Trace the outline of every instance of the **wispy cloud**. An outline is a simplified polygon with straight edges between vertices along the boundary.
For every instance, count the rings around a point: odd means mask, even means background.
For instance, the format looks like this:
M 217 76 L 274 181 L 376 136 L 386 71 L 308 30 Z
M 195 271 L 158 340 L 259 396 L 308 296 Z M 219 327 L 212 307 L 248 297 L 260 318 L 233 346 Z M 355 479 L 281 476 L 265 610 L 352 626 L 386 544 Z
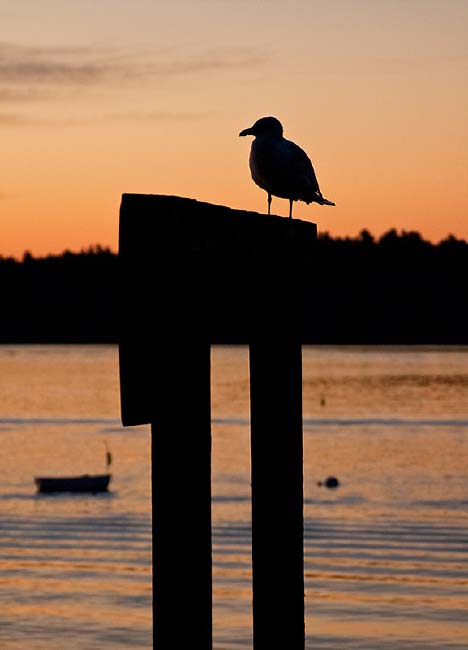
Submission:
M 262 50 L 250 48 L 233 48 L 194 50 L 187 48 L 167 48 L 160 50 L 132 51 L 98 47 L 70 47 L 44 48 L 2 43 L 0 47 L 0 92 L 14 92 L 5 86 L 27 84 L 39 86 L 44 85 L 59 85 L 82 86 L 95 84 L 136 80 L 143 78 L 193 74 L 213 70 L 244 68 L 254 68 L 264 63 L 268 57 Z
M 197 52 L 193 52 L 189 55 L 183 52 L 155 61 L 148 67 L 147 72 L 151 75 L 183 75 L 215 70 L 253 69 L 265 63 L 269 59 L 268 55 L 260 50 L 249 48 L 228 48 L 224 49 L 214 49 Z
M 220 74 L 238 70 L 245 71 L 255 71 L 271 59 L 271 52 L 266 48 L 232 47 L 210 49 L 199 46 L 186 46 L 149 49 L 112 48 L 95 45 L 87 47 L 49 47 L 29 46 L 0 42 L 0 104 L 5 110 L 0 112 L 0 127 L 43 126 L 76 126 L 93 123 L 168 121 L 184 121 L 204 119 L 207 115 L 201 112 L 157 110 L 153 111 L 139 111 L 127 110 L 98 113 L 98 104 L 89 103 L 87 110 L 79 114 L 70 100 L 90 94 L 98 102 L 109 92 L 126 86 L 144 91 L 154 82 L 207 74 Z M 34 106 L 51 101 L 58 102 L 67 101 L 67 115 L 59 109 L 52 112 L 33 110 Z
M 20 113 L 4 113 L 0 112 L 0 126 L 20 126 L 40 124 L 40 120 L 31 117 Z
M 40 88 L 22 87 L 0 87 L 0 104 L 12 104 L 27 103 L 39 101 L 50 100 L 56 98 L 56 94 L 50 90 Z
M 99 57 L 99 52 L 92 48 L 43 48 L 2 43 L 0 47 L 0 84 L 24 84 L 43 85 L 64 84 L 80 85 L 99 82 L 106 74 L 111 72 L 112 68 L 106 58 Z
M 69 115 L 63 118 L 57 117 L 50 118 L 42 116 L 31 117 L 30 115 L 22 113 L 0 113 L 0 127 L 14 127 L 35 126 L 39 125 L 49 127 L 53 127 L 84 126 L 92 124 L 96 124 L 109 125 L 121 122 L 129 122 L 137 125 L 141 125 L 153 122 L 187 122 L 204 120 L 209 118 L 213 114 L 209 112 L 182 112 L 160 111 L 129 111 L 127 112 L 103 113 L 98 113 L 86 115 Z

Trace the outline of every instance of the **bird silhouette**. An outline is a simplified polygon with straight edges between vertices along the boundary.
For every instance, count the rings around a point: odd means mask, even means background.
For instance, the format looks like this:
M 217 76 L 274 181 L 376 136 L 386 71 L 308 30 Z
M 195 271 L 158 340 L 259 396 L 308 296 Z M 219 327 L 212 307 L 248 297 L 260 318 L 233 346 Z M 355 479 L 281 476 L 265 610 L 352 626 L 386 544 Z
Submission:
M 299 146 L 283 137 L 283 127 L 278 119 L 270 116 L 261 118 L 255 122 L 253 126 L 240 132 L 239 136 L 253 135 L 254 139 L 252 143 L 249 162 L 252 178 L 256 184 L 268 193 L 268 216 L 270 212 L 272 196 L 289 199 L 289 217 L 292 218 L 292 210 L 293 202 L 300 200 L 308 204 L 315 202 L 321 205 L 336 205 L 324 198 L 320 190 L 313 166 L 308 156 Z

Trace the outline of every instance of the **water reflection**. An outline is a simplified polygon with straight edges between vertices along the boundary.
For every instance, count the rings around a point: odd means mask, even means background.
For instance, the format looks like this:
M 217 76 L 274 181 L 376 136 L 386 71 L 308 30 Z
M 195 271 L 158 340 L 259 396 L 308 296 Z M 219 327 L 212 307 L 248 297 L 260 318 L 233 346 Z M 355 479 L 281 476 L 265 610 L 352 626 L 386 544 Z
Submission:
M 467 507 L 468 503 L 468 354 L 466 349 L 306 348 L 304 352 L 305 547 L 307 648 L 313 650 L 466 650 L 468 635 Z M 117 350 L 111 346 L 0 347 L 2 453 L 0 460 L 0 647 L 5 650 L 151 649 L 151 549 L 149 431 L 146 427 L 123 430 L 119 423 Z M 248 357 L 245 349 L 221 348 L 213 349 L 213 529 L 215 650 L 245 650 L 252 648 L 251 593 Z M 106 438 L 114 455 L 111 495 L 36 497 L 32 477 L 41 473 L 99 473 L 105 464 L 104 445 Z M 340 487 L 334 492 L 317 487 L 317 481 L 331 474 L 339 477 Z M 181 585 L 181 607 L 189 607 L 197 586 Z M 191 561 L 190 544 L 191 530 L 187 530 L 187 561 Z
M 304 350 L 305 551 L 307 648 L 321 649 L 454 650 L 466 650 L 468 627 L 463 613 L 468 605 L 467 537 L 466 504 L 468 493 L 466 462 L 468 455 L 468 350 L 405 349 L 311 348 Z M 219 409 L 215 423 L 215 486 L 221 497 L 215 505 L 215 517 L 226 525 L 215 533 L 217 592 L 227 608 L 234 607 L 239 583 L 246 590 L 251 576 L 239 572 L 237 563 L 241 557 L 249 558 L 250 528 L 241 524 L 248 520 L 248 472 L 244 471 L 248 452 L 248 411 L 247 354 L 234 349 L 220 350 L 214 380 Z M 224 611 L 217 619 L 216 639 L 223 650 L 240 646 L 225 634 L 226 615 Z M 317 481 L 327 475 L 338 475 L 341 485 L 334 493 L 317 487 Z M 232 401 L 233 387 L 225 378 L 229 371 L 239 374 L 238 392 Z M 236 465 L 245 484 L 227 482 Z M 246 601 L 243 615 L 244 627 L 251 626 L 249 605 Z M 241 647 L 251 647 L 251 641 L 244 637 Z M 244 488 L 242 499 L 235 496 Z

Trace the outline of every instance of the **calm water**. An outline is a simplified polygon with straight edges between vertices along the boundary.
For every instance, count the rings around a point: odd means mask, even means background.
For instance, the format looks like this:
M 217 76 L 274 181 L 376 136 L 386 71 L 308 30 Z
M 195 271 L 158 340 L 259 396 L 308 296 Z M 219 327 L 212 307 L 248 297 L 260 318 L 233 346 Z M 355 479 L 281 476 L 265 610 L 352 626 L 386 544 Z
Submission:
M 304 352 L 305 483 L 307 648 L 311 650 L 468 650 L 468 349 L 306 348 Z M 119 422 L 117 350 L 113 347 L 63 346 L 2 346 L 0 352 L 0 649 L 5 650 L 128 650 L 151 649 L 151 546 L 149 428 L 122 429 Z M 251 649 L 251 595 L 247 351 L 241 348 L 218 348 L 213 351 L 213 528 L 216 650 Z M 42 497 L 35 494 L 33 475 L 104 471 L 105 440 L 115 456 L 110 494 L 98 497 L 62 496 Z M 330 474 L 338 475 L 343 485 L 334 492 L 317 487 L 317 481 Z M 180 603 L 187 608 L 196 596 L 195 585 L 186 584 Z

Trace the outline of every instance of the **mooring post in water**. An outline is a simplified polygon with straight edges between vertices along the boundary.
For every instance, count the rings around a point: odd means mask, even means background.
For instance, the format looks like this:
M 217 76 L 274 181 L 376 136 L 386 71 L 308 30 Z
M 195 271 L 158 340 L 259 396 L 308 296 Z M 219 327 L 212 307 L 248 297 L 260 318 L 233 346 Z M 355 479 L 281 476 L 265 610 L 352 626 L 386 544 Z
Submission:
M 172 650 L 177 647 L 212 650 L 211 472 L 210 387 L 210 348 L 212 344 L 244 344 L 250 347 L 251 419 L 253 613 L 255 650 L 270 650 L 276 647 L 304 650 L 303 500 L 302 447 L 301 311 L 302 303 L 301 280 L 303 262 L 311 257 L 316 234 L 315 224 L 234 210 L 179 197 L 123 195 L 121 210 L 119 251 L 121 297 L 120 367 L 122 420 L 124 425 L 152 423 L 153 569 L 154 638 L 156 650 Z

